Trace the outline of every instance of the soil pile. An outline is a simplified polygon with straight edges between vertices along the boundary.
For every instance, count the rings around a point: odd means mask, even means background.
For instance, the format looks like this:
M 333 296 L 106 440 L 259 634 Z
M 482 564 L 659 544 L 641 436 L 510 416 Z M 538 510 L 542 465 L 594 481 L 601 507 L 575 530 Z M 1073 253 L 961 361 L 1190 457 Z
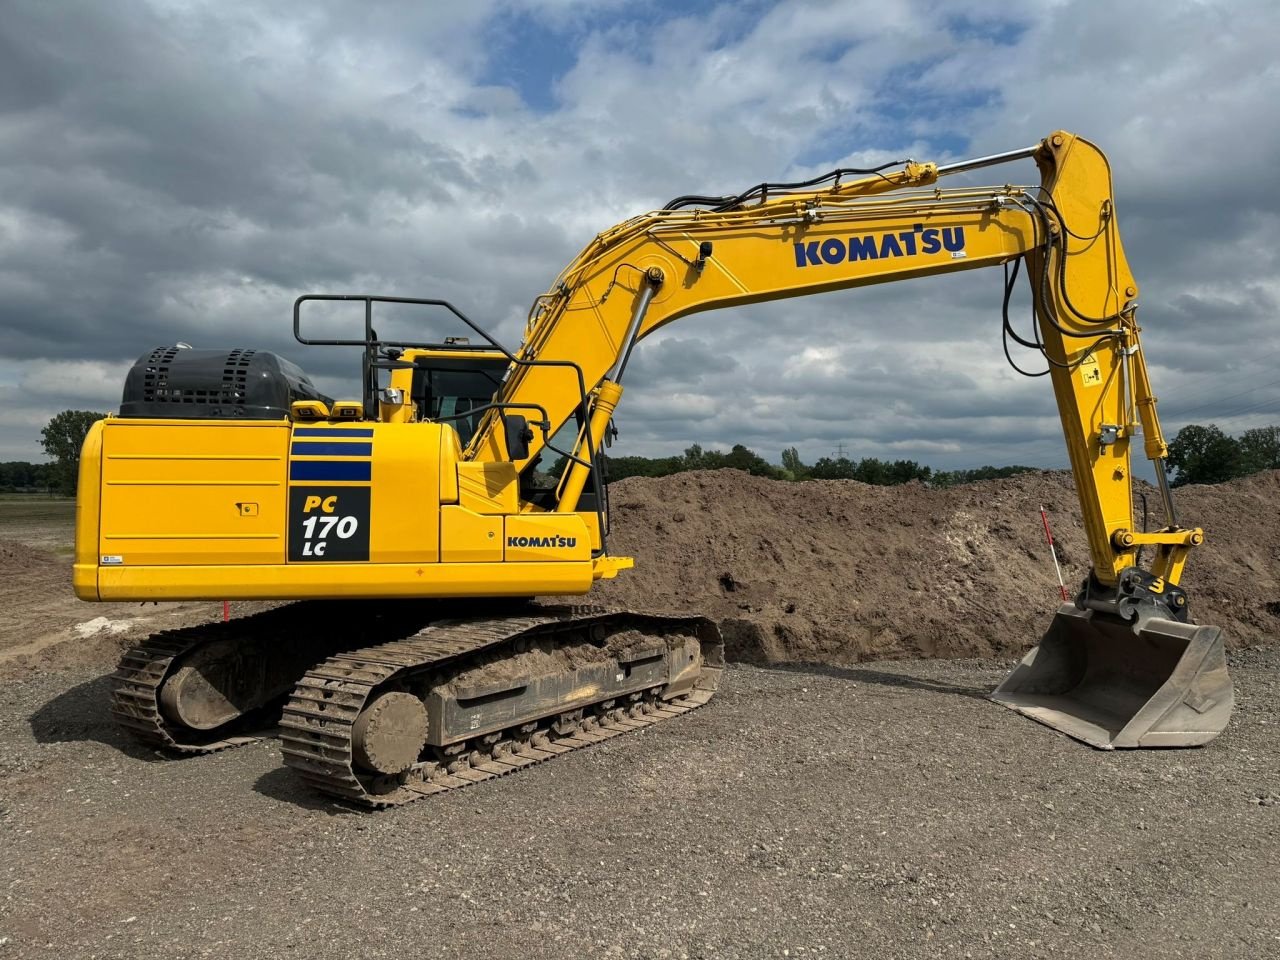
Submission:
M 71 584 L 71 558 L 15 539 L 0 539 L 0 680 L 39 671 L 114 664 L 123 650 L 154 631 L 211 620 L 222 613 L 218 602 L 146 604 L 131 602 L 87 604 L 75 598 Z M 238 615 L 260 608 L 265 604 L 236 603 L 234 612 Z M 36 542 L 46 542 L 37 535 Z
M 69 581 L 70 561 L 60 562 L 53 554 L 16 540 L 0 539 L 0 583 L 4 583 L 2 596 L 21 597 L 25 590 L 53 584 L 59 584 Z
M 1067 472 L 1042 472 L 941 490 L 917 484 L 881 488 L 852 481 L 780 482 L 724 470 L 625 480 L 611 486 L 612 553 L 637 557 L 637 568 L 595 586 L 590 600 L 647 611 L 703 614 L 720 622 L 731 658 L 765 662 L 798 661 L 839 665 L 880 658 L 1016 656 L 1037 642 L 1059 601 L 1058 585 L 1044 541 L 1038 507 L 1049 511 L 1068 589 L 1073 597 L 1090 563 L 1072 480 Z M 1175 492 L 1179 522 L 1206 529 L 1207 544 L 1194 550 L 1184 579 L 1197 621 L 1220 625 L 1231 648 L 1271 644 L 1280 628 L 1280 470 L 1217 486 L 1181 488 Z M 114 660 L 122 647 L 151 631 L 212 619 L 222 613 L 217 603 L 83 605 L 71 595 L 69 559 L 16 539 L 0 539 L 0 674 Z M 1163 523 L 1159 496 L 1147 487 L 1151 530 Z M 232 613 L 240 615 L 268 605 L 237 602 Z
M 596 587 L 595 597 L 642 610 L 703 613 L 719 621 L 733 659 L 841 664 L 893 657 L 1015 656 L 1037 643 L 1059 602 L 1059 588 L 1044 539 L 1038 508 L 1049 511 L 1069 592 L 1073 597 L 1088 568 L 1089 554 L 1069 473 L 1044 472 L 938 490 L 917 483 L 880 488 L 851 481 L 780 482 L 726 470 L 624 480 L 610 487 L 613 522 L 610 551 L 636 557 L 637 568 Z M 1208 543 L 1194 552 L 1185 579 L 1197 621 L 1221 625 L 1230 647 L 1270 643 L 1280 629 L 1280 477 L 1280 470 L 1215 487 L 1188 487 L 1175 491 L 1180 523 L 1205 527 Z M 1162 522 L 1158 495 L 1150 491 L 1151 530 Z

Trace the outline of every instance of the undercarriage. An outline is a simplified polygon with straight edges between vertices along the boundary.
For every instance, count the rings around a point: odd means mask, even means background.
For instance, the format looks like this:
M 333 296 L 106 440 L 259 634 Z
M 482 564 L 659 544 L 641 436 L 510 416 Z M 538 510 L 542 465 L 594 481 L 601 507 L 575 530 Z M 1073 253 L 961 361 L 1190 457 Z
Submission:
M 716 627 L 704 618 L 654 616 L 624 611 L 486 601 L 467 603 L 297 603 L 235 621 L 169 631 L 124 654 L 111 707 L 119 722 L 139 740 L 175 754 L 203 753 L 251 743 L 279 723 L 286 764 L 318 790 L 364 806 L 385 807 L 488 780 L 687 712 L 712 698 L 723 666 L 723 647 Z

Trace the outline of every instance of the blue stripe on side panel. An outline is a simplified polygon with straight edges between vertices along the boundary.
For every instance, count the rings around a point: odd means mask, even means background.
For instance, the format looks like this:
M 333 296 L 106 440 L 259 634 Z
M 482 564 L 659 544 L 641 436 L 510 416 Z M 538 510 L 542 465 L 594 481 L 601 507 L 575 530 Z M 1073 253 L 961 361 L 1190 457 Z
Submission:
M 290 462 L 290 481 L 371 481 L 371 461 L 301 461 L 295 460 Z
M 295 456 L 325 456 L 348 457 L 371 457 L 372 444 L 368 442 L 353 442 L 351 443 L 294 441 L 290 452 Z
M 373 438 L 374 432 L 372 428 L 318 427 L 295 427 L 293 435 L 297 437 L 334 437 L 357 438 Z

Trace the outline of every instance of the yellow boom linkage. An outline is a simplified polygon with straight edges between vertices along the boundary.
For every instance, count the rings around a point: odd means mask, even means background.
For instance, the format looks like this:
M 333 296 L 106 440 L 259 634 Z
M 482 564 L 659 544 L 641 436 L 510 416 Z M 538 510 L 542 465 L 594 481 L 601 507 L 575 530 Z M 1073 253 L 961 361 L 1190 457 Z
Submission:
M 1094 143 L 1059 131 L 1032 148 L 945 166 L 909 163 L 901 170 L 813 192 L 790 193 L 722 210 L 666 210 L 636 218 L 597 236 L 538 302 L 520 356 L 521 360 L 572 359 L 595 389 L 593 410 L 562 483 L 557 510 L 573 511 L 622 390 L 620 381 L 635 342 L 682 316 L 705 310 L 1027 260 L 1043 352 L 1048 362 L 1090 548 L 1093 571 L 1078 606 L 1064 606 L 1043 642 L 995 694 L 998 701 L 1101 747 L 1204 743 L 1223 728 L 1232 708 L 1232 694 L 1218 629 L 1185 624 L 1186 594 L 1178 588 L 1189 550 L 1203 541 L 1203 531 L 1179 527 L 1164 472 L 1165 446 L 1136 323 L 1138 288 L 1125 256 L 1116 222 L 1109 163 Z M 502 395 L 506 400 L 542 403 L 554 424 L 565 420 L 578 405 L 576 384 L 565 367 L 516 366 Z M 1141 432 L 1161 486 L 1167 525 L 1154 533 L 1135 528 L 1130 443 Z M 920 191 L 947 175 L 1021 158 L 1034 157 L 1041 174 L 1041 186 Z M 479 461 L 507 459 L 495 415 L 472 443 L 467 456 Z M 1149 572 L 1137 566 L 1140 547 L 1155 548 Z M 517 471 L 539 452 L 536 437 Z

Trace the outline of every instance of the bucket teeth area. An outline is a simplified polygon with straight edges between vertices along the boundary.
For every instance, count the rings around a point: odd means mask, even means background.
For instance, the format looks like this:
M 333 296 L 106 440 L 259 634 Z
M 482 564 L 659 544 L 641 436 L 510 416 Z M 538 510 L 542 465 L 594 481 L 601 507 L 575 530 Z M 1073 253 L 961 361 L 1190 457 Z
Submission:
M 991 699 L 1021 714 L 1100 749 L 1202 746 L 1224 731 L 1235 703 L 1220 628 L 1151 617 L 1138 625 L 1098 612 L 1063 604 L 1041 640 L 991 695 Z

